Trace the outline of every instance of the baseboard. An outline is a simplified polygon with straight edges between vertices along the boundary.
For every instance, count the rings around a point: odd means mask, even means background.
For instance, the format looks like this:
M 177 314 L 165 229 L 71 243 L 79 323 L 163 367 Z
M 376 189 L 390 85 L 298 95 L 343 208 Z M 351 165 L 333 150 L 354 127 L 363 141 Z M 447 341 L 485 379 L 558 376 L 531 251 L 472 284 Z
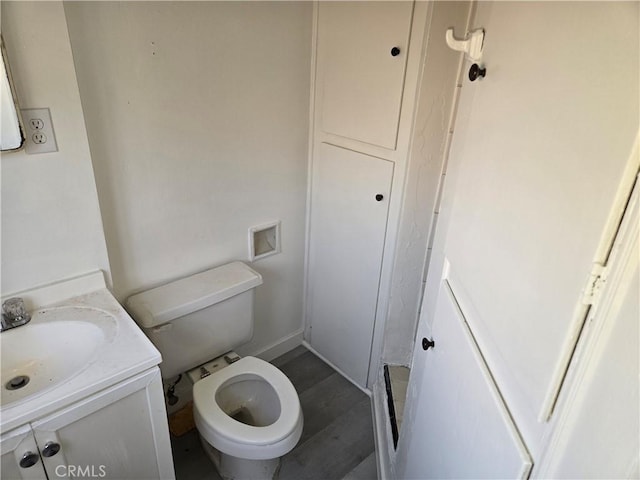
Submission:
M 292 350 L 303 343 L 303 329 L 300 329 L 284 337 L 271 344 L 266 346 L 259 350 L 247 353 L 243 352 L 243 356 L 254 356 L 269 362 L 278 357 Z
M 368 396 L 371 397 L 372 393 L 368 388 L 361 386 L 355 382 L 339 368 L 321 354 L 315 349 L 305 340 L 303 340 L 302 343 L 305 347 L 330 366 L 338 373 L 355 386 Z

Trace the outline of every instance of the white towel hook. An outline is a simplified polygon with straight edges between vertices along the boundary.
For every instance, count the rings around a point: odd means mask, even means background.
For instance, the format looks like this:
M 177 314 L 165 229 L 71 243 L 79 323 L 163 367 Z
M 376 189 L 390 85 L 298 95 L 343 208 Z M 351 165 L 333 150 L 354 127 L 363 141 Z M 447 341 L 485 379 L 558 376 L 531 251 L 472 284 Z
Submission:
M 468 34 L 466 39 L 462 40 L 456 39 L 454 36 L 454 28 L 449 28 L 446 32 L 446 41 L 448 46 L 454 50 L 464 52 L 467 54 L 468 58 L 474 61 L 479 61 L 482 56 L 482 51 L 484 39 L 484 29 L 481 28 L 474 30 Z

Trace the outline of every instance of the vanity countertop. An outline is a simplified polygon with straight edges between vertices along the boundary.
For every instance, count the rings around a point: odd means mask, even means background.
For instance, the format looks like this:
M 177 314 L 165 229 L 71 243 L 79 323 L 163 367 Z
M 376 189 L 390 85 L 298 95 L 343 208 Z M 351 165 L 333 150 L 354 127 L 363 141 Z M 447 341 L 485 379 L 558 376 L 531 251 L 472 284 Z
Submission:
M 57 384 L 30 395 L 26 384 L 24 398 L 13 401 L 7 391 L 0 408 L 0 431 L 3 433 L 56 411 L 157 365 L 161 362 L 161 355 L 107 288 L 101 271 L 89 274 L 52 285 L 14 294 L 23 298 L 32 314 L 32 321 L 24 326 L 2 332 L 2 341 L 6 345 L 14 339 L 24 338 L 25 330 L 18 337 L 18 329 L 35 328 L 50 321 L 58 321 L 61 330 L 75 320 L 64 316 L 78 317 L 78 312 L 87 312 L 85 322 L 91 322 L 92 311 L 108 326 L 102 329 L 108 333 L 94 351 L 87 354 L 92 357 L 77 372 L 66 377 Z M 6 389 L 6 384 L 13 375 L 20 373 L 18 368 L 10 369 L 9 355 L 15 345 L 2 349 L 2 389 Z M 71 328 L 68 337 L 56 330 L 56 338 L 62 338 L 65 345 L 81 348 L 73 342 L 84 342 L 83 338 L 75 338 Z M 62 357 L 75 354 L 76 348 L 55 348 L 57 352 L 54 362 L 73 361 Z

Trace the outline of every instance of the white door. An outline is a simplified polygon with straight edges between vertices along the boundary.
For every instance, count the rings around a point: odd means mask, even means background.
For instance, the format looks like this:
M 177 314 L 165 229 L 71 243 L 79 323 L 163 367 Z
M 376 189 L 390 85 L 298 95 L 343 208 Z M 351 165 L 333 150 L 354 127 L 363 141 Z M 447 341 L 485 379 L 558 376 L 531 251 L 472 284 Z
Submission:
M 0 472 L 2 475 L 2 479 L 13 480 L 22 479 L 27 480 L 46 480 L 47 478 L 35 439 L 29 424 L 4 433 L 0 438 Z
M 442 302 L 445 284 L 467 324 L 524 444 L 535 462 L 543 447 L 547 417 L 551 412 L 586 312 L 581 298 L 594 261 L 602 261 L 602 235 L 638 129 L 638 3 L 478 2 L 474 28 L 485 28 L 484 61 L 486 77 L 473 83 L 464 79 L 441 212 L 417 336 L 411 378 L 413 385 L 405 413 L 409 426 L 401 435 L 399 447 L 400 468 L 409 472 L 428 471 L 429 445 L 425 433 L 435 416 L 446 419 L 447 429 L 474 432 L 475 424 L 461 412 L 475 404 L 474 390 L 449 397 L 436 413 L 427 408 L 431 392 L 443 386 L 432 382 L 429 368 L 445 368 L 444 378 L 454 373 L 457 356 L 470 347 L 452 337 Z M 431 355 L 420 348 L 420 338 L 433 336 L 437 345 L 449 345 L 436 367 L 431 364 Z M 498 439 L 491 428 L 479 434 L 476 446 L 465 452 L 470 456 Z M 462 382 L 477 382 L 477 373 L 472 370 L 461 372 Z M 438 447 L 457 449 L 460 445 L 453 440 Z M 475 466 L 468 465 L 472 477 Z
M 328 1 L 318 4 L 318 71 L 317 86 L 321 94 L 321 129 L 326 132 L 395 150 L 413 10 L 413 1 L 378 2 L 360 1 Z
M 322 143 L 314 165 L 312 189 L 308 276 L 307 321 L 311 328 L 309 335 L 311 346 L 359 385 L 366 388 L 377 300 L 393 166 L 392 162 Z

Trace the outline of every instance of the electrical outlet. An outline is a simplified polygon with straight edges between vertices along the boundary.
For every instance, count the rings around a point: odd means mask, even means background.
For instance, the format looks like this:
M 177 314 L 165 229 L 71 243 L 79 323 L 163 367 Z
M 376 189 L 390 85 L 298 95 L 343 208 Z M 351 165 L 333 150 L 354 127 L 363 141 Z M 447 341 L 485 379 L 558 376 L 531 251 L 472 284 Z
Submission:
M 44 127 L 44 123 L 42 119 L 38 118 L 31 118 L 29 122 L 31 129 L 36 130 L 42 130 Z
M 46 143 L 47 142 L 47 138 L 45 134 L 41 132 L 37 132 L 32 135 L 32 139 L 35 144 L 41 145 Z
M 50 112 L 48 108 L 42 108 L 40 109 L 22 109 L 21 112 L 27 130 L 26 135 L 25 148 L 26 154 L 38 154 L 58 151 L 56 139 L 54 133 Z

